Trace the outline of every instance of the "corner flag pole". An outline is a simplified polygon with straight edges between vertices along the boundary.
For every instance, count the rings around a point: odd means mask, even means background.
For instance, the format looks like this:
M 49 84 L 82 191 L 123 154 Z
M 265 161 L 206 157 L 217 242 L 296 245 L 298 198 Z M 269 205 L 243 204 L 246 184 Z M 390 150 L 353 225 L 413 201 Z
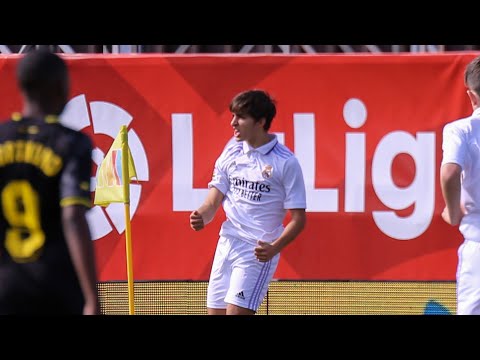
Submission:
M 97 171 L 94 204 L 102 206 L 108 206 L 112 203 L 124 203 L 125 211 L 125 227 L 126 249 L 128 287 L 129 311 L 131 315 L 135 313 L 134 304 L 134 283 L 132 261 L 132 248 L 131 235 L 130 212 L 130 181 L 131 177 L 137 177 L 135 166 L 128 144 L 128 139 L 127 126 L 122 125 L 119 132 Z
M 126 247 L 127 272 L 128 288 L 129 315 L 135 314 L 134 297 L 134 284 L 133 271 L 131 231 L 130 214 L 130 189 L 129 158 L 128 136 L 125 124 L 122 127 L 122 166 L 123 170 L 122 173 L 122 181 L 124 185 L 123 189 L 124 193 L 125 222 L 126 228 L 125 227 Z

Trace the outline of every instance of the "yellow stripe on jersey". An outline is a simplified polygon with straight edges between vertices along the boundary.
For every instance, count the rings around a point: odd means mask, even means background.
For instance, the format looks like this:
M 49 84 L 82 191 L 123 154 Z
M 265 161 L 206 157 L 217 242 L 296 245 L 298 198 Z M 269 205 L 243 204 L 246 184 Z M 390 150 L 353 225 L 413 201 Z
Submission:
M 45 118 L 45 122 L 49 124 L 55 123 L 59 122 L 59 117 L 55 115 L 47 115 Z
M 74 205 L 83 205 L 89 208 L 91 207 L 92 203 L 90 198 L 76 197 L 69 197 L 62 199 L 60 202 L 60 206 L 63 207 Z
M 80 189 L 85 190 L 83 191 L 88 191 L 90 188 L 90 183 L 88 182 L 82 182 L 80 185 Z

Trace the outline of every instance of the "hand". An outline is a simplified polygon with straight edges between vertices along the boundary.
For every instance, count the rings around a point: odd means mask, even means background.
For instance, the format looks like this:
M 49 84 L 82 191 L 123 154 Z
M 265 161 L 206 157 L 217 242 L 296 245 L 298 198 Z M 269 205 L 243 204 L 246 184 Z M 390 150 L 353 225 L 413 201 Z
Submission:
M 87 300 L 84 305 L 83 311 L 83 315 L 101 315 L 100 306 L 98 299 L 93 299 L 89 301 Z
M 276 254 L 277 253 L 274 247 L 270 243 L 259 240 L 257 242 L 258 245 L 254 250 L 256 258 L 261 262 L 267 262 L 271 260 Z
M 464 215 L 466 215 L 466 211 L 467 212 L 464 206 L 465 205 L 460 205 L 460 214 L 461 214 L 458 220 L 452 221 L 452 219 L 448 211 L 448 208 L 445 206 L 444 210 L 443 210 L 441 215 L 443 220 L 450 225 L 454 226 L 458 225 L 461 221 Z
M 441 215 L 443 220 L 447 223 L 451 225 L 451 221 L 449 215 L 447 207 L 446 206 L 443 210 Z
M 205 226 L 203 218 L 201 214 L 196 210 L 190 214 L 190 225 L 193 230 L 198 231 L 204 228 Z

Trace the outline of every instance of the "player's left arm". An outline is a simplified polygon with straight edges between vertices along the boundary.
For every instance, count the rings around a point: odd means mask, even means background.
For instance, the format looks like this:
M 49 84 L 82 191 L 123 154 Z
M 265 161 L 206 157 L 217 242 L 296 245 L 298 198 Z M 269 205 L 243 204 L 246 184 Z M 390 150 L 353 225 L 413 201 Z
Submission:
M 100 302 L 97 287 L 97 277 L 93 244 L 89 227 L 86 217 L 87 207 L 80 205 L 72 205 L 62 207 L 62 221 L 68 248 L 84 297 L 84 304 L 83 315 L 100 315 Z
M 306 193 L 302 170 L 297 159 L 293 156 L 286 162 L 283 176 L 284 182 L 284 186 L 286 197 L 284 201 L 284 208 L 289 209 L 290 215 L 290 220 L 279 237 L 271 243 L 267 243 L 259 240 L 258 245 L 255 249 L 255 254 L 258 260 L 262 262 L 268 261 L 280 252 L 300 234 L 306 225 Z
M 290 220 L 286 226 L 280 237 L 271 243 L 269 243 L 259 240 L 258 245 L 255 249 L 255 254 L 258 260 L 262 262 L 266 262 L 272 259 L 275 255 L 279 253 L 301 233 L 305 226 L 306 222 L 306 214 L 305 209 L 290 209 L 289 211 L 291 216 Z
M 67 247 L 84 296 L 84 305 L 83 314 L 88 315 L 100 315 L 100 304 L 97 287 L 97 275 L 94 250 L 86 214 L 91 205 L 89 184 L 90 180 L 92 163 L 91 157 L 92 149 L 92 144 L 90 139 L 86 137 L 74 138 L 72 154 L 66 158 L 65 168 L 61 177 L 60 190 L 62 213 L 62 221 Z

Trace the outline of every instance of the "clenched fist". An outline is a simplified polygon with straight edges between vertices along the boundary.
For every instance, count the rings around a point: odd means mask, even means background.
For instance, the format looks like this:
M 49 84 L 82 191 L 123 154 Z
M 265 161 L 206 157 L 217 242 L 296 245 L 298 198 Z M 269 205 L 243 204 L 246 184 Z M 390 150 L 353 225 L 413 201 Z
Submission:
M 198 231 L 204 228 L 205 225 L 204 222 L 203 218 L 200 213 L 196 210 L 190 214 L 190 225 L 193 230 Z

